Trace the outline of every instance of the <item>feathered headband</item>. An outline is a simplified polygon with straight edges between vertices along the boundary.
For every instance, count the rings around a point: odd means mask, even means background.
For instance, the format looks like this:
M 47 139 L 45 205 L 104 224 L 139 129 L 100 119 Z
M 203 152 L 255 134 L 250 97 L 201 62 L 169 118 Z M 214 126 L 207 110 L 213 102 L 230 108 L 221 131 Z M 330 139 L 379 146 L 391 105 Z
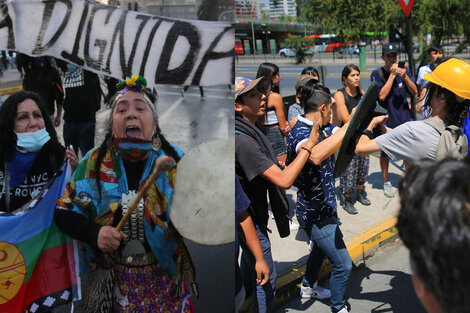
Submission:
M 147 80 L 143 77 L 139 75 L 132 75 L 131 77 L 127 76 L 125 80 L 120 82 L 116 85 L 117 89 L 117 93 L 122 94 L 123 94 L 128 91 L 131 90 L 138 92 L 143 92 L 147 86 Z
M 118 99 L 125 93 L 129 91 L 133 91 L 142 93 L 148 104 L 153 111 L 155 111 L 154 104 L 144 91 L 147 85 L 147 80 L 143 76 L 137 75 L 132 75 L 131 77 L 127 76 L 125 80 L 118 83 L 116 86 L 118 90 L 113 102 L 112 107 L 116 104 Z

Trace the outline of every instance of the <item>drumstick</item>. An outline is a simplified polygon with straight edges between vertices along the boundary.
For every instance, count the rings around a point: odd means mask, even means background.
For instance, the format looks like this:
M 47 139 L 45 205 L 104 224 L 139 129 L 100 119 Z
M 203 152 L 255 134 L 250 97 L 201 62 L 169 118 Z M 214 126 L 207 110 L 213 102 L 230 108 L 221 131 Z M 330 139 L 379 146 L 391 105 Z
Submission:
M 167 156 L 161 156 L 156 159 L 156 164 L 152 172 L 149 176 L 146 182 L 142 188 L 138 193 L 135 198 L 131 204 L 128 208 L 127 213 L 123 217 L 119 223 L 116 228 L 117 231 L 121 231 L 124 225 L 128 220 L 136 208 L 140 200 L 141 200 L 145 193 L 154 181 L 160 176 L 162 172 L 166 171 L 170 168 L 173 163 L 173 159 Z

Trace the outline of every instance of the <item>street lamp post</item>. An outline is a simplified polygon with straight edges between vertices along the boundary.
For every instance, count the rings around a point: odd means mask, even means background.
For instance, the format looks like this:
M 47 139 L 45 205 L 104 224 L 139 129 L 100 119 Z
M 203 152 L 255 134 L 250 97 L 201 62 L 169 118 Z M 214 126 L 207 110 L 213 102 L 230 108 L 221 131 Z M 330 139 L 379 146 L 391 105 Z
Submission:
M 254 15 L 253 12 L 254 5 L 253 5 L 256 0 L 252 0 L 251 4 L 251 26 L 252 32 L 253 50 L 253 54 L 255 57 L 256 47 L 255 35 L 254 31 L 253 16 Z
M 269 30 L 265 30 L 261 33 L 265 34 L 266 42 L 266 46 L 265 61 L 266 63 L 266 54 L 270 53 L 269 52 L 269 40 L 268 36 L 271 32 Z

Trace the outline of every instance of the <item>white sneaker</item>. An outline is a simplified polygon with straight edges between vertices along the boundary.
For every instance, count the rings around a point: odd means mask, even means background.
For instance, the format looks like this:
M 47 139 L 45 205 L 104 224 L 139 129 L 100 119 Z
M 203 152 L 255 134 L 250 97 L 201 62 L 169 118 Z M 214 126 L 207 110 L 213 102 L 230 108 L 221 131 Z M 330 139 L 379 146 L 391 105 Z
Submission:
M 313 288 L 311 287 L 301 285 L 301 287 L 300 294 L 301 298 L 305 298 L 312 299 L 312 298 L 317 299 L 326 299 L 331 297 L 331 293 L 329 289 L 323 288 L 319 286 L 315 283 Z
M 384 195 L 389 198 L 393 198 L 394 196 L 393 188 L 390 182 L 391 181 L 388 181 L 384 183 L 383 187 Z
M 299 229 L 299 224 L 295 222 L 292 220 L 290 220 L 289 223 L 290 231 L 294 231 Z
M 339 311 L 336 313 L 349 313 L 349 312 L 346 307 L 344 307 Z

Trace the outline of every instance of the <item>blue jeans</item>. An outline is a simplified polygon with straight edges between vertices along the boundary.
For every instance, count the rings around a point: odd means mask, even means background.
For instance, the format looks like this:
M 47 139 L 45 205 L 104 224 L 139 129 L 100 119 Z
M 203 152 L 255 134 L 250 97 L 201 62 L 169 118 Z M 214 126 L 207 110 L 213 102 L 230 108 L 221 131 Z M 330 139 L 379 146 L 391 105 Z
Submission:
M 330 306 L 333 312 L 341 310 L 346 305 L 345 297 L 345 293 L 352 267 L 352 262 L 344 242 L 342 233 L 338 226 L 336 217 L 332 217 L 315 224 L 311 221 L 298 218 L 300 225 L 306 232 L 313 244 L 312 250 L 308 258 L 306 271 L 302 284 L 312 286 L 317 279 L 318 274 L 322 264 L 324 256 L 328 258 L 333 268 L 330 279 L 331 301 Z
M 66 147 L 72 144 L 75 151 L 78 157 L 78 149 L 80 149 L 82 157 L 90 150 L 94 147 L 95 129 L 95 121 L 91 122 L 64 122 L 63 131 L 64 142 Z
M 272 312 L 275 286 L 275 282 L 277 277 L 277 272 L 271 254 L 271 245 L 266 230 L 261 230 L 259 226 L 255 225 L 257 233 L 265 259 L 270 271 L 269 280 L 265 285 L 261 286 L 256 283 L 255 259 L 249 250 L 243 244 L 243 252 L 241 262 L 241 270 L 246 282 L 249 281 L 248 289 L 251 285 L 252 289 L 253 299 L 253 312 L 257 313 L 257 312 L 261 313 Z

